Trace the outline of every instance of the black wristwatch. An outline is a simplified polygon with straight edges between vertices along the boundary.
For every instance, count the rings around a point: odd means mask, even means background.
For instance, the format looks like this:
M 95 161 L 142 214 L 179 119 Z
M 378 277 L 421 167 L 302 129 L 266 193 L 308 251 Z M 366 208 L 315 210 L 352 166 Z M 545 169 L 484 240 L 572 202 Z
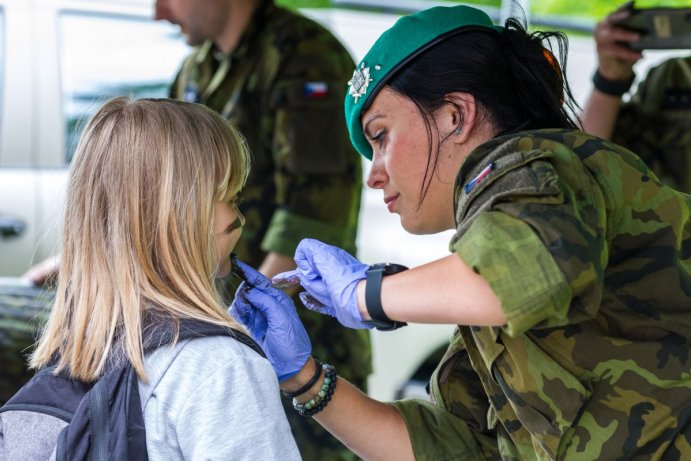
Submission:
M 381 302 L 381 286 L 383 276 L 395 274 L 407 270 L 407 267 L 399 264 L 387 263 L 380 263 L 369 266 L 366 272 L 365 300 L 367 310 L 372 320 L 364 321 L 365 324 L 373 326 L 377 329 L 383 331 L 390 331 L 407 325 L 407 323 L 392 320 L 387 316 L 383 310 Z

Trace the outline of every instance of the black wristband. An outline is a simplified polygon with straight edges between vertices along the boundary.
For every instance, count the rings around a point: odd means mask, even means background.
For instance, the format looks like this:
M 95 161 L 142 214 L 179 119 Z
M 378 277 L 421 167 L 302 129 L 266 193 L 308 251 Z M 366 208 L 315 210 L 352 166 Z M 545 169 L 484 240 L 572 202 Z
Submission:
M 610 80 L 604 77 L 598 71 L 597 69 L 593 76 L 592 81 L 595 88 L 599 91 L 607 95 L 620 97 L 630 89 L 635 79 L 635 73 L 627 80 Z
M 281 391 L 283 396 L 287 398 L 293 398 L 298 396 L 308 391 L 317 381 L 321 375 L 323 364 L 318 359 L 313 359 L 316 366 L 316 372 L 308 382 L 297 390 L 292 392 Z
M 364 321 L 365 324 L 373 326 L 379 330 L 385 331 L 394 330 L 408 324 L 404 322 L 393 321 L 389 318 L 384 311 L 381 302 L 381 287 L 383 276 L 397 273 L 408 269 L 406 267 L 398 264 L 382 263 L 370 266 L 366 273 L 365 301 L 367 310 L 372 320 Z

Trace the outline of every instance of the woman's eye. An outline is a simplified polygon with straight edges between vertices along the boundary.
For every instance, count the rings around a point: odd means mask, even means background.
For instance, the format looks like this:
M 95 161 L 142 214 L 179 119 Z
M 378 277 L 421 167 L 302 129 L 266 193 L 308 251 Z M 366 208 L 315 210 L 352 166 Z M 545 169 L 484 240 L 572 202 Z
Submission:
M 384 130 L 378 130 L 374 135 L 370 137 L 370 142 L 374 144 L 381 145 L 385 134 Z

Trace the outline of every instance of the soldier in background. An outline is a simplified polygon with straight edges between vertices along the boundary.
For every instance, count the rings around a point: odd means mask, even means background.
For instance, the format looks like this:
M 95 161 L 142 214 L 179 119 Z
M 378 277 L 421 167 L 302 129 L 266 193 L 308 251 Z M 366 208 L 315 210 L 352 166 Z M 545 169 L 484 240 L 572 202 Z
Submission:
M 239 258 L 269 277 L 295 267 L 292 256 L 299 241 L 305 237 L 313 237 L 341 246 L 354 254 L 362 181 L 361 162 L 349 142 L 343 111 L 343 102 L 354 63 L 342 44 L 328 31 L 313 21 L 275 5 L 272 0 L 218 0 L 203 2 L 188 0 L 157 0 L 155 17 L 179 25 L 189 44 L 197 47 L 184 62 L 171 88 L 171 97 L 201 103 L 217 111 L 234 124 L 245 137 L 252 155 L 253 165 L 245 188 L 242 192 L 240 208 L 247 220 L 242 237 L 235 250 Z M 368 332 L 342 329 L 335 320 L 301 309 L 300 313 L 312 340 L 324 347 L 319 356 L 328 357 L 350 381 L 364 387 L 371 369 L 371 354 Z M 311 419 L 299 416 L 290 408 L 287 414 L 304 459 L 353 459 L 353 455 Z M 284 399 L 287 409 L 291 401 Z
M 612 135 L 612 141 L 633 151 L 652 169 L 661 181 L 686 193 L 691 193 L 691 56 L 668 59 L 650 70 L 628 102 L 622 104 Z
M 629 92 L 635 79 L 634 66 L 642 57 L 642 52 L 631 49 L 631 45 L 640 39 L 640 34 L 616 25 L 631 14 L 625 5 L 598 23 L 593 34 L 597 49 L 598 65 L 593 80 L 594 87 L 586 103 L 582 119 L 584 131 L 612 141 L 633 151 L 648 165 L 663 182 L 687 193 L 691 193 L 691 104 L 691 56 L 671 58 L 651 69 L 628 100 L 624 103 L 621 98 Z

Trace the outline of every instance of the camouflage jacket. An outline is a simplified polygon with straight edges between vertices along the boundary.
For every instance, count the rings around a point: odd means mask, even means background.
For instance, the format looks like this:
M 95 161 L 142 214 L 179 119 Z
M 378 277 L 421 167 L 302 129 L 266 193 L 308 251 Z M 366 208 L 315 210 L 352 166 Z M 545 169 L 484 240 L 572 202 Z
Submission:
M 462 166 L 456 181 L 455 200 L 457 231 L 449 247 L 488 282 L 500 300 L 509 323 L 503 327 L 460 326 L 430 383 L 434 402 L 406 401 L 396 403 L 408 425 L 417 459 L 599 459 L 688 459 L 691 455 L 691 229 L 690 218 L 691 197 L 663 185 L 638 157 L 615 145 L 574 130 L 539 130 L 494 139 L 473 151 Z
M 679 57 L 669 59 L 650 70 L 629 101 L 623 104 L 617 119 L 612 137 L 613 141 L 635 152 L 655 173 L 663 182 L 684 192 L 691 193 L 691 55 L 684 58 Z
M 235 50 L 230 55 L 220 55 L 209 41 L 197 49 L 185 61 L 171 88 L 171 97 L 203 103 L 229 119 L 245 137 L 253 157 L 252 169 L 246 186 L 242 192 L 240 208 L 247 220 L 240 241 L 235 249 L 240 259 L 258 267 L 268 251 L 292 256 L 299 241 L 306 237 L 316 238 L 354 252 L 362 182 L 361 161 L 349 142 L 343 111 L 346 86 L 354 65 L 347 51 L 328 31 L 309 19 L 264 1 L 258 9 Z

